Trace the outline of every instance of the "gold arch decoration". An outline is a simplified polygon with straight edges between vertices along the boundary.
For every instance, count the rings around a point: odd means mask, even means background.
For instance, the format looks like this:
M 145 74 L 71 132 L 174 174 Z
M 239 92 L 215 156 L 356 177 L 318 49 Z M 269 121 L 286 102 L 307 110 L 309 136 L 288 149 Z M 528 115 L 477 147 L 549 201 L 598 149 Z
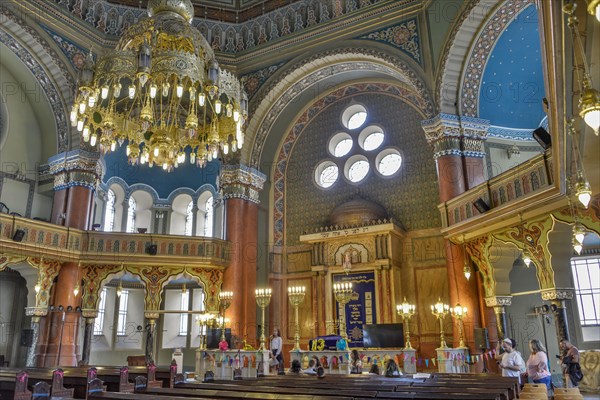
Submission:
M 185 272 L 189 275 L 197 278 L 203 283 L 206 293 L 206 311 L 213 312 L 218 312 L 219 302 L 218 297 L 223 280 L 223 271 L 216 269 L 208 269 L 197 267 L 185 267 Z
M 82 296 L 82 309 L 84 313 L 89 315 L 83 315 L 89 317 L 96 316 L 98 311 L 99 295 L 101 289 L 107 277 L 124 270 L 123 265 L 104 265 L 90 264 L 82 266 L 82 278 L 84 282 Z
M 496 283 L 494 275 L 493 265 L 490 261 L 490 250 L 493 240 L 490 235 L 485 235 L 465 244 L 467 254 L 476 265 L 483 279 L 483 284 L 485 293 L 485 297 L 492 297 L 496 296 Z
M 494 238 L 505 243 L 511 243 L 520 249 L 525 245 L 525 249 L 529 252 L 536 268 L 536 273 L 540 289 L 551 289 L 555 288 L 554 272 L 551 263 L 551 254 L 548 249 L 549 233 L 553 230 L 555 223 L 554 217 L 549 216 L 544 219 L 522 224 L 522 226 L 515 227 L 498 234 L 493 234 Z

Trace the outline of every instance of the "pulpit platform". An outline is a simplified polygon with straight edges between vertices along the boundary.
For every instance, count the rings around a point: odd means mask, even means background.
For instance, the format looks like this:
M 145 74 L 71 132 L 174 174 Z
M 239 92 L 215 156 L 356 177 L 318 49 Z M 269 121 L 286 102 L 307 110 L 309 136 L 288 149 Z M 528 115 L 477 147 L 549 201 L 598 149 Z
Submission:
M 202 380 L 207 371 L 213 371 L 215 379 L 234 379 L 234 373 L 237 369 L 240 378 L 255 378 L 259 375 L 269 375 L 269 369 L 270 352 L 267 350 L 227 350 L 223 351 L 218 349 L 198 349 L 196 352 L 195 372 L 197 380 Z

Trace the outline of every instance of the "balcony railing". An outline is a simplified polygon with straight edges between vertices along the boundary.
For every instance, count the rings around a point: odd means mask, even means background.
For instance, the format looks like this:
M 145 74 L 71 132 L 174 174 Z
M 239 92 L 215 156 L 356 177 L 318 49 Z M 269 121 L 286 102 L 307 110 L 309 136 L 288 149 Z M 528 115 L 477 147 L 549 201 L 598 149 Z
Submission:
M 443 227 L 446 228 L 479 217 L 483 214 L 514 203 L 529 199 L 554 187 L 553 182 L 551 151 L 547 151 L 489 180 L 438 206 L 442 217 Z M 478 199 L 482 199 L 491 210 L 482 212 L 478 211 L 475 205 Z
M 98 263 L 111 263 L 120 262 L 168 265 L 213 266 L 228 266 L 231 258 L 231 247 L 229 242 L 214 238 L 182 236 L 110 232 L 84 231 L 35 220 L 0 213 L 0 253 L 7 253 L 15 255 L 29 255 L 35 257 L 46 255 L 65 261 L 92 261 Z

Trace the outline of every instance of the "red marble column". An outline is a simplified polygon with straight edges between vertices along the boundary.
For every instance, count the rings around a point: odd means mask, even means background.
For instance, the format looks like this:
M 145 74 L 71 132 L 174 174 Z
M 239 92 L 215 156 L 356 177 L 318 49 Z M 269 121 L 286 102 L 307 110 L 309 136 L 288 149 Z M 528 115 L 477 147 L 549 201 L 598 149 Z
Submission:
M 231 322 L 232 333 L 246 339 L 250 343 L 256 344 L 257 326 L 263 322 L 258 320 L 255 293 L 257 278 L 257 262 L 259 249 L 258 242 L 258 195 L 265 181 L 265 176 L 258 171 L 244 166 L 234 166 L 224 165 L 221 170 L 220 181 L 225 201 L 226 223 L 226 240 L 230 242 L 232 247 L 232 254 L 230 266 L 225 270 L 222 290 L 233 291 L 233 299 L 229 308 L 226 313 Z M 264 331 L 267 336 L 269 331 Z
M 467 189 L 470 189 L 486 181 L 484 169 L 484 157 L 470 157 L 464 156 L 464 164 L 463 168 L 465 172 L 466 179 Z
M 79 324 L 81 316 L 78 308 L 81 304 L 81 280 L 78 262 L 64 262 L 60 268 L 50 304 L 56 308 L 50 313 L 45 324 L 47 328 L 46 333 L 40 341 L 38 360 L 38 365 L 46 367 L 60 366 L 76 366 L 80 352 L 78 337 Z M 77 151 L 72 151 L 50 159 L 50 167 L 55 177 L 55 192 L 52 216 L 52 222 L 72 228 L 83 230 L 89 229 L 90 216 L 93 203 L 94 188 L 98 177 L 96 167 L 98 158 L 95 154 Z M 77 286 L 79 291 L 76 296 L 74 290 Z
M 465 178 L 462 161 L 462 157 L 455 155 L 445 155 L 437 158 L 436 162 L 439 186 L 440 200 L 442 202 L 449 200 L 461 194 L 465 191 Z

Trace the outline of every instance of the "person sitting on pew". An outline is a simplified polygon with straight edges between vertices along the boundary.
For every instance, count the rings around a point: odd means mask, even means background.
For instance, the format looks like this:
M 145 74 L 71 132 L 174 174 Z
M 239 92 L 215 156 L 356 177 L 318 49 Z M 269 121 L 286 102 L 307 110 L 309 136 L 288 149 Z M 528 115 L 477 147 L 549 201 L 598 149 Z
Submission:
M 380 375 L 380 372 L 378 364 L 375 361 L 371 366 L 370 370 L 369 371 L 369 375 Z
M 402 374 L 399 369 L 394 359 L 390 359 L 387 364 L 387 366 L 385 372 L 385 376 L 388 377 L 394 377 L 401 376 Z
M 224 351 L 228 350 L 228 344 L 225 338 L 223 338 L 219 343 L 218 348 L 220 349 L 218 350 Z
M 323 367 L 322 366 L 318 366 L 320 367 L 317 367 L 316 372 L 317 378 L 321 379 L 325 377 L 325 371 Z
M 288 374 L 294 374 L 292 375 L 299 374 L 302 372 L 301 365 L 299 360 L 295 359 L 296 360 L 292 360 L 291 368 L 288 370 Z

